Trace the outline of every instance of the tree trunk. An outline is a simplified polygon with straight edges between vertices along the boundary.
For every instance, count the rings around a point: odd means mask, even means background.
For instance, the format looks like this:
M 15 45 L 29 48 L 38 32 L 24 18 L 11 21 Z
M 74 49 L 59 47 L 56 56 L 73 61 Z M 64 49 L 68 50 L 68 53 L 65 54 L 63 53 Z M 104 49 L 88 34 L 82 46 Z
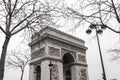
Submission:
M 23 79 L 24 70 L 21 71 L 21 73 L 22 71 L 20 80 L 24 80 Z
M 2 47 L 2 52 L 0 62 L 0 80 L 3 80 L 4 75 L 5 63 L 6 56 L 8 44 L 10 40 L 11 36 L 10 35 L 6 35 L 4 43 Z

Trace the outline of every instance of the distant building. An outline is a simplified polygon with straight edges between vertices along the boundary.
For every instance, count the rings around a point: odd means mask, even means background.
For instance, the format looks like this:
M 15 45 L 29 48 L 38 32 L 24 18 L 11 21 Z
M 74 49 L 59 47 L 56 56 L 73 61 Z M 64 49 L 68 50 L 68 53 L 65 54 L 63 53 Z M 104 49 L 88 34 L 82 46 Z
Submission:
M 88 80 L 88 73 L 86 59 L 86 50 L 85 43 L 84 41 L 80 39 L 65 33 L 50 27 L 46 27 L 41 30 L 36 34 L 32 36 L 32 41 L 29 45 L 31 48 L 31 54 L 30 69 L 29 80 L 50 80 L 50 72 L 49 67 L 50 61 L 51 61 L 53 65 L 51 75 L 52 80 Z

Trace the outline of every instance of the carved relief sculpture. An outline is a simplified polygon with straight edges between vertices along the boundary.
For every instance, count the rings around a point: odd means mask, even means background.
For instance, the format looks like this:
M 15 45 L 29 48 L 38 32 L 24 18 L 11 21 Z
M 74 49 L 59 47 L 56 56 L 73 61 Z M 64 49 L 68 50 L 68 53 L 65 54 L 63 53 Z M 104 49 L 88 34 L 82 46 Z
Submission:
M 59 76 L 58 65 L 56 64 L 53 65 L 52 74 L 52 80 L 59 80 Z
M 78 58 L 80 62 L 86 62 L 85 56 L 81 55 L 78 55 Z
M 49 53 L 51 56 L 55 56 L 60 57 L 60 49 L 59 49 L 52 47 L 49 46 Z
M 86 69 L 81 69 L 81 80 L 87 80 L 87 78 Z
M 45 47 L 42 48 L 36 51 L 31 54 L 31 59 L 37 58 L 38 57 L 42 57 L 45 53 Z

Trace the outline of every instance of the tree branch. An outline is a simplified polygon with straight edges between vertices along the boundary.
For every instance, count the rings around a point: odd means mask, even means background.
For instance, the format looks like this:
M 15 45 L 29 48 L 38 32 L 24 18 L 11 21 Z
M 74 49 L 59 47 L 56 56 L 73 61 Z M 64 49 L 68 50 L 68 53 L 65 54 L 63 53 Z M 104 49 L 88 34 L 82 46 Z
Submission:
M 13 28 L 10 32 L 12 33 L 14 30 L 26 20 L 34 14 L 32 13 L 20 22 L 14 27 Z M 24 30 L 24 27 L 23 28 Z
M 6 34 L 5 30 L 0 26 L 1 31 L 5 34 Z
M 120 31 L 117 31 L 107 26 L 107 28 L 111 30 L 116 33 L 120 33 Z
M 28 22 L 25 26 L 12 33 L 11 34 L 12 36 L 16 34 L 24 29 L 28 26 Z
M 35 4 L 34 2 L 33 7 L 31 14 L 27 16 L 27 17 L 22 20 L 14 27 L 13 28 L 10 32 L 12 33 L 16 28 L 24 22 L 35 13 L 34 8 L 35 10 L 35 6 L 36 2 Z M 16 33 L 24 29 L 26 27 L 24 27 L 22 28 L 16 32 Z M 23 4 L 23 6 L 28 3 L 30 2 L 25 2 L 27 3 Z
M 12 11 L 11 12 L 12 14 L 17 6 L 17 4 L 18 0 L 15 0 L 15 3 Z
M 12 16 L 16 15 L 18 12 L 19 14 L 19 12 L 25 5 L 29 3 L 29 1 L 25 3 L 21 6 L 20 7 Z M 17 1 L 16 4 L 17 6 Z M 14 7 L 15 9 L 15 6 Z M 13 8 L 13 10 L 14 10 L 14 9 Z
M 3 0 L 3 2 L 5 6 L 6 11 L 8 12 L 8 10 L 7 5 L 5 0 Z
M 116 10 L 115 4 L 114 4 L 113 0 L 111 0 L 113 8 L 114 11 L 118 22 L 120 23 L 120 19 Z

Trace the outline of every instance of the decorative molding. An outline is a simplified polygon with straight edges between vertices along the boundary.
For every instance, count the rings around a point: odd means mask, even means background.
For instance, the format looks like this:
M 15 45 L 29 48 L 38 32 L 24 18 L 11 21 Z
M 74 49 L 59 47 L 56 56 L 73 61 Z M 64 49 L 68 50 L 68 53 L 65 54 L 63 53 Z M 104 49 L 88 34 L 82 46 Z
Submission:
M 47 38 L 47 40 L 48 42 L 53 44 L 54 45 L 60 46 L 62 48 L 68 49 L 73 51 L 80 52 L 84 54 L 85 54 L 85 52 L 86 50 L 79 47 L 77 47 L 73 45 L 72 46 L 70 42 L 69 44 L 58 40 L 56 40 L 52 38 Z
M 81 69 L 81 80 L 87 80 L 87 70 L 85 69 Z
M 39 42 L 35 43 L 37 44 L 31 45 L 31 50 L 32 52 L 39 49 L 40 47 L 40 46 Z
M 57 58 L 49 57 L 41 57 L 31 60 L 29 64 L 31 65 L 32 64 L 36 64 L 41 63 L 41 62 L 46 60 L 59 62 L 63 62 L 63 60 Z
M 69 53 L 72 55 L 76 63 L 77 55 L 76 57 L 76 52 L 72 51 L 62 48 L 61 49 L 61 55 L 63 59 L 64 54 Z
M 59 80 L 59 76 L 58 65 L 57 64 L 53 64 L 52 73 L 52 80 Z
M 45 54 L 45 47 L 42 48 L 36 51 L 31 54 L 31 59 L 32 59 L 44 56 Z
M 84 63 L 72 63 L 71 66 L 76 66 L 74 65 L 79 66 L 87 67 L 88 65 Z
M 53 36 L 58 35 L 59 38 L 61 35 L 64 36 L 63 39 L 64 37 L 69 39 L 69 41 L 74 40 L 74 44 L 76 42 L 84 44 L 85 42 L 81 39 L 78 38 L 74 36 L 63 32 L 54 28 L 48 26 L 42 29 L 37 33 L 33 35 L 32 34 L 32 39 L 35 40 L 36 40 L 42 36 L 47 33 L 48 34 L 55 35 Z M 32 43 L 32 42 L 31 41 L 31 43 Z
M 43 34 L 38 37 L 34 39 L 36 40 L 33 40 L 30 44 L 29 42 L 29 46 L 31 46 L 39 41 L 41 41 L 43 39 L 48 38 L 48 37 L 56 40 L 59 41 L 63 42 L 68 44 L 82 49 L 85 50 L 88 48 L 84 46 L 84 41 L 71 35 L 65 33 L 50 27 L 49 27 L 45 29 L 43 29 L 39 32 L 38 31 L 37 37 L 39 33 L 40 34 L 40 33 Z M 61 38 L 61 36 L 62 36 L 62 37 Z
M 53 31 L 59 33 L 59 34 L 67 36 L 78 41 L 85 43 L 83 40 L 78 38 L 74 36 L 61 31 L 51 27 L 47 26 L 46 28 L 51 31 Z
M 49 34 L 48 37 L 62 42 L 68 44 L 82 49 L 85 50 L 88 48 L 86 47 L 80 43 L 76 43 L 75 41 L 70 41 L 70 38 L 69 41 L 66 37 L 66 39 L 64 39 L 61 37 L 56 36 L 51 34 Z
M 78 58 L 79 62 L 85 62 L 86 64 L 86 60 L 85 56 L 81 55 L 78 54 Z
M 35 44 L 42 41 L 43 40 L 48 37 L 48 34 L 47 33 L 38 37 L 27 45 L 31 46 L 30 47 Z
M 48 54 L 51 56 L 55 56 L 60 57 L 60 49 L 54 47 L 48 46 Z

